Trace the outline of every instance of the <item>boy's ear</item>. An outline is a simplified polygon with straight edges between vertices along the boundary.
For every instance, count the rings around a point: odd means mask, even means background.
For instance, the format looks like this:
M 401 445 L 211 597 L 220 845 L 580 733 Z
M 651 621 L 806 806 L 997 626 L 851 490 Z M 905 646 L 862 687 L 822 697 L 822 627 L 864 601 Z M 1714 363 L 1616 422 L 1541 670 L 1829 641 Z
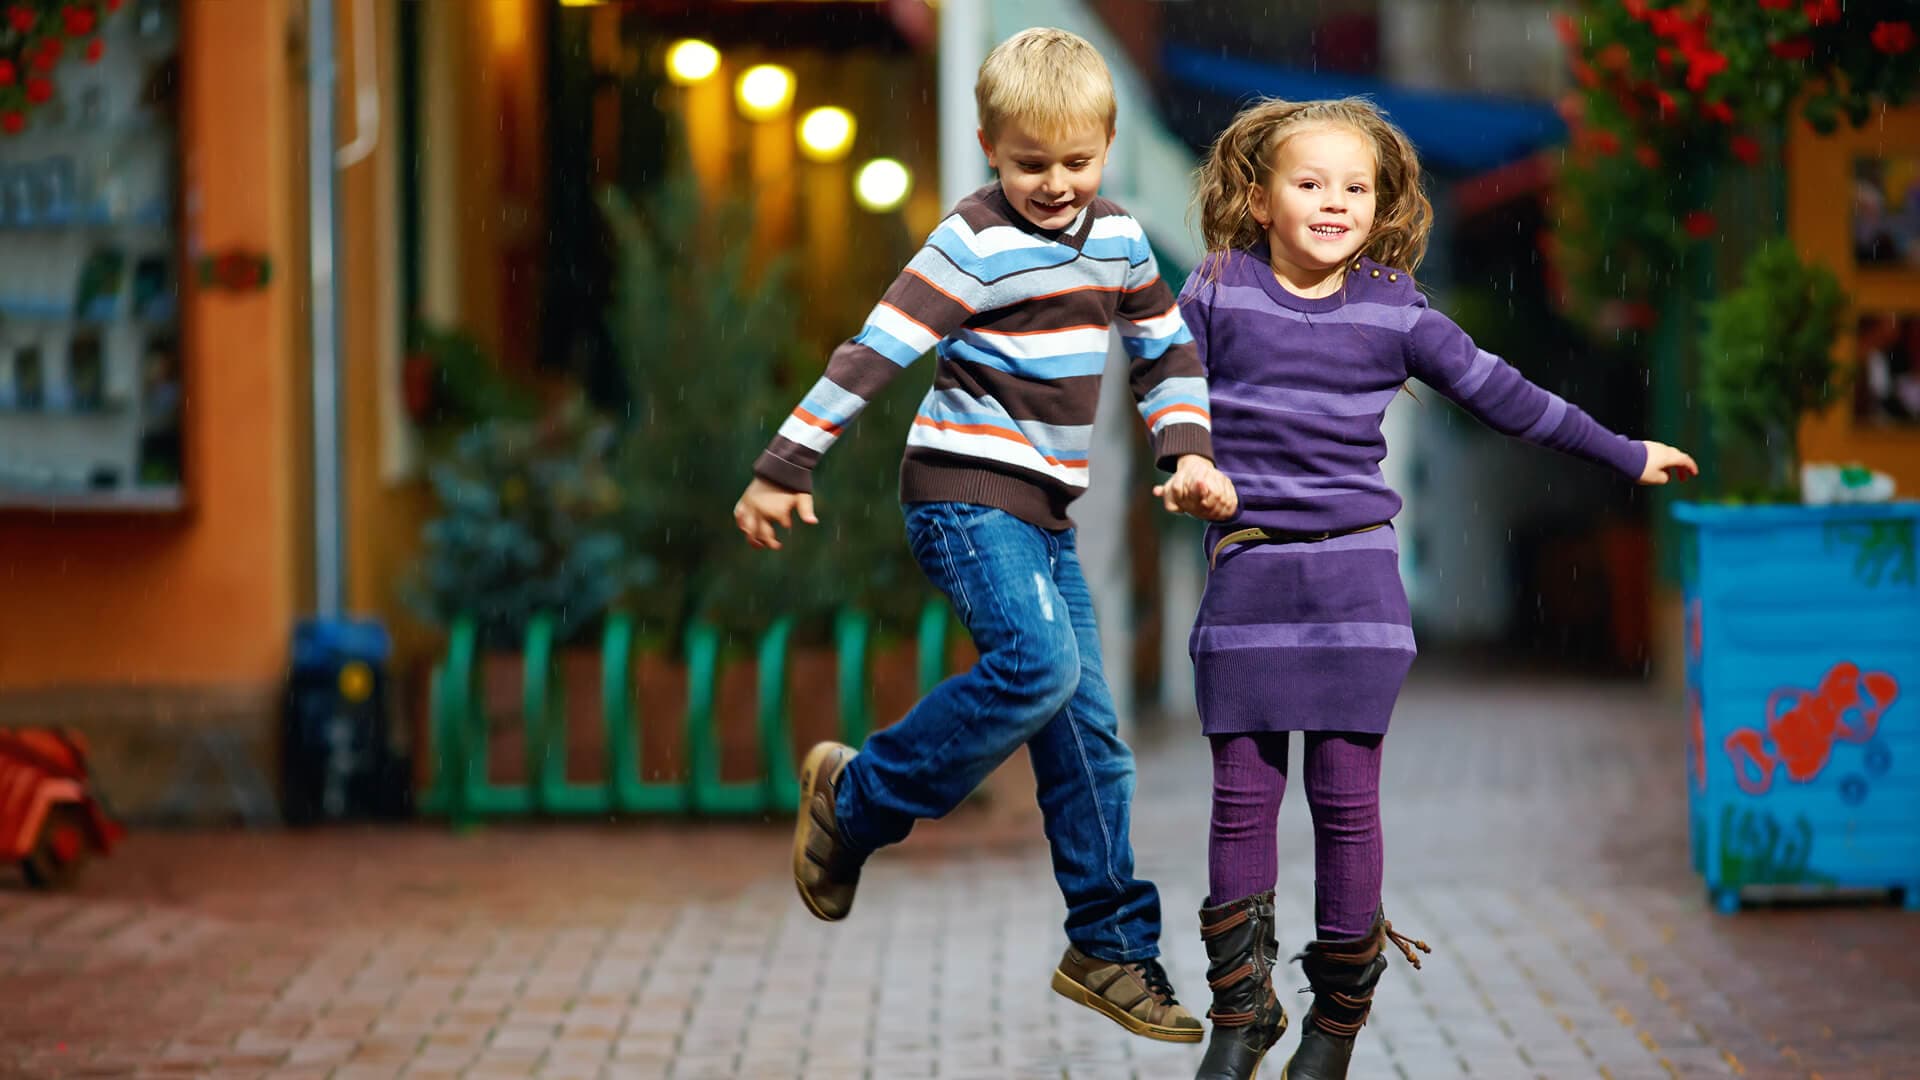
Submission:
M 976 133 L 979 144 L 986 156 L 989 169 L 998 169 L 993 146 L 983 128 L 977 128 Z

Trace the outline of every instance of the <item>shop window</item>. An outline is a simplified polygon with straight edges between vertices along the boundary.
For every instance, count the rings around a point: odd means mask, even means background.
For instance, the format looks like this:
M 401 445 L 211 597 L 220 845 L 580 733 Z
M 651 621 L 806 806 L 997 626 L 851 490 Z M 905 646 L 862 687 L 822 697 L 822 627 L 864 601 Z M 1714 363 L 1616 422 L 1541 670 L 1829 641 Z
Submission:
M 184 407 L 179 291 L 183 262 L 178 236 L 177 23 L 175 0 L 137 0 L 62 43 L 58 61 L 28 62 L 14 77 L 33 80 L 26 107 L 6 110 L 0 141 L 0 506 L 168 510 L 183 505 L 182 414 Z

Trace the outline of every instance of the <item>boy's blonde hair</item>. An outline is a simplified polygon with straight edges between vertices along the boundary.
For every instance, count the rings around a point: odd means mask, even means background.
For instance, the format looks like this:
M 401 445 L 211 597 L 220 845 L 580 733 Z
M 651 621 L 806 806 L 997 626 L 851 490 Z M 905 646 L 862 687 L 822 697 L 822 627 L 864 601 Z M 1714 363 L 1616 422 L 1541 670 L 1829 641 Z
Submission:
M 1302 102 L 1266 99 L 1244 108 L 1217 138 L 1196 176 L 1196 204 L 1207 251 L 1251 248 L 1265 236 L 1265 230 L 1254 220 L 1249 203 L 1249 190 L 1268 184 L 1278 151 L 1287 139 L 1311 127 L 1339 126 L 1354 130 L 1372 145 L 1376 161 L 1376 214 L 1373 227 L 1360 252 L 1382 264 L 1412 273 L 1424 256 L 1433 218 L 1430 202 L 1422 190 L 1418 157 L 1408 138 L 1364 97 Z
M 1007 122 L 1020 122 L 1041 138 L 1058 138 L 1084 123 L 1102 123 L 1108 136 L 1113 135 L 1117 109 L 1112 79 L 1104 59 L 1086 39 L 1067 31 L 1053 28 L 1031 28 L 1012 35 L 992 49 L 979 68 L 975 90 L 979 124 L 990 142 L 996 139 Z

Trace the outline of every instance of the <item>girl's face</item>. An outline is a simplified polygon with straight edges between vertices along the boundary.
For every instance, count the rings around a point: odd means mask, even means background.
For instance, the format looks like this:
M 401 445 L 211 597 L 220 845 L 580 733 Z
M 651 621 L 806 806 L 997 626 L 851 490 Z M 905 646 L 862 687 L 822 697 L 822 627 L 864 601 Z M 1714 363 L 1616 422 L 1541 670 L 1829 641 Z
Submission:
M 1274 261 L 1309 274 L 1323 274 L 1344 266 L 1360 251 L 1371 232 L 1376 212 L 1376 159 L 1370 142 L 1352 127 L 1323 124 L 1291 134 L 1278 148 L 1268 182 L 1249 191 L 1249 206 L 1256 221 L 1265 229 Z

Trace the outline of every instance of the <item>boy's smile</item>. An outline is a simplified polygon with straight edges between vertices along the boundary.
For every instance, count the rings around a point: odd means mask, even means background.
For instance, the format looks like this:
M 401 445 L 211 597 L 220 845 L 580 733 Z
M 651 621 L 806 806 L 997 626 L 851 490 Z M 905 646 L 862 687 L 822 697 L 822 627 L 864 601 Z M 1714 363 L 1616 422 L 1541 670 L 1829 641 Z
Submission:
M 1039 228 L 1053 231 L 1068 226 L 1097 194 L 1112 136 L 1102 123 L 1083 123 L 1053 137 L 1041 137 L 1018 122 L 1009 121 L 991 142 L 984 130 L 979 132 L 980 143 L 987 156 L 989 166 L 998 171 L 1003 192 L 1018 214 Z

